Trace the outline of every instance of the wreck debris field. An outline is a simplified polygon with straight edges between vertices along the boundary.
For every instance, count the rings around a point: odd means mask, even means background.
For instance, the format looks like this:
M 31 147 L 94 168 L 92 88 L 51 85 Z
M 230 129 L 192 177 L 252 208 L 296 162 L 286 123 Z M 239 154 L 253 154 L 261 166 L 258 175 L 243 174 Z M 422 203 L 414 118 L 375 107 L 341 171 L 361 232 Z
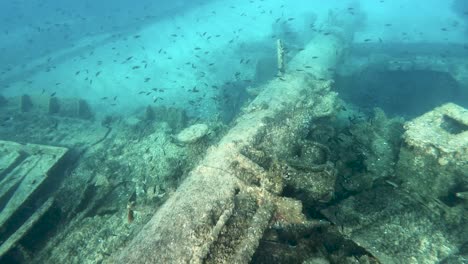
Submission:
M 229 263 L 273 264 L 468 263 L 468 1 L 460 0 L 361 0 L 325 1 L 247 0 L 103 1 L 15 0 L 0 2 L 0 264 L 79 263 Z

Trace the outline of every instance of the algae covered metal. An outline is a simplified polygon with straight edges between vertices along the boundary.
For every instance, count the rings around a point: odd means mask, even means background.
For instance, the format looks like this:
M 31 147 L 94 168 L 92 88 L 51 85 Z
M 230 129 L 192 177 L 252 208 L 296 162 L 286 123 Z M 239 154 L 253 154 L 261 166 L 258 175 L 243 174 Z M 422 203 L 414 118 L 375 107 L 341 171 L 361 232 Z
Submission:
M 458 186 L 468 185 L 468 110 L 462 107 L 452 103 L 448 103 L 433 110 L 409 122 L 405 126 L 405 130 L 404 138 L 406 145 L 401 149 L 400 160 L 398 166 L 400 172 L 399 177 L 406 180 L 402 186 L 425 196 L 441 199 L 448 199 L 457 192 L 463 190 L 457 190 Z

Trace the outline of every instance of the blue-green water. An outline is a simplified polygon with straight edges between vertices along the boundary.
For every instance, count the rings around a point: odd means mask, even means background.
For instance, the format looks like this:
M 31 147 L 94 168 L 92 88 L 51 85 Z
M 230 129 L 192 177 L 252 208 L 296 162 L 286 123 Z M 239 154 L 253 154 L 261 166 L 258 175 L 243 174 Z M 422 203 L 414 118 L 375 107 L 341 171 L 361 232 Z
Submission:
M 148 1 L 131 2 L 123 1 L 98 1 L 62 2 L 54 1 L 10 1 L 2 4 L 0 46 L 2 64 L 0 70 L 0 92 L 5 95 L 14 95 L 26 93 L 43 93 L 66 97 L 82 97 L 98 105 L 105 112 L 128 112 L 147 104 L 186 106 L 195 115 L 212 117 L 217 108 L 230 107 L 222 103 L 222 96 L 231 96 L 229 91 L 223 94 L 216 89 L 239 89 L 228 84 L 239 80 L 264 80 L 272 77 L 269 68 L 263 70 L 267 76 L 259 76 L 258 64 L 274 57 L 275 39 L 280 37 L 289 43 L 290 57 L 320 31 L 320 23 L 327 19 L 328 12 L 342 8 L 361 18 L 355 29 L 354 42 L 381 45 L 403 44 L 414 45 L 407 52 L 418 51 L 417 45 L 424 44 L 449 45 L 436 51 L 441 56 L 466 56 L 467 19 L 466 4 L 462 1 L 358 1 L 231 1 L 176 1 L 172 2 Z M 453 93 L 466 93 L 466 84 Z M 449 46 L 459 45 L 456 49 Z

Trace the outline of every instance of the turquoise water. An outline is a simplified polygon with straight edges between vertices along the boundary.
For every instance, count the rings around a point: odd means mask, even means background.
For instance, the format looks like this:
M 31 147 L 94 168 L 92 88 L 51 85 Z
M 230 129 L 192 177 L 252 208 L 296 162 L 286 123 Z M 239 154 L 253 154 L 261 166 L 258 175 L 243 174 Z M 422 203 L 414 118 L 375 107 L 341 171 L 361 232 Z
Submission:
M 237 93 L 220 93 L 217 89 L 238 90 L 237 85 L 229 86 L 239 80 L 261 81 L 270 77 L 272 70 L 265 69 L 266 77 L 259 76 L 257 66 L 262 62 L 274 58 L 275 40 L 280 37 L 289 42 L 291 55 L 313 37 L 322 21 L 326 20 L 329 11 L 343 8 L 361 18 L 355 29 L 354 43 L 429 43 L 462 45 L 463 56 L 468 51 L 463 48 L 466 42 L 466 5 L 461 1 L 352 1 L 220 1 L 177 1 L 166 3 L 155 1 L 141 1 L 137 3 L 122 0 L 109 2 L 82 1 L 77 3 L 50 1 L 11 1 L 2 4 L 0 47 L 1 54 L 0 85 L 2 94 L 45 93 L 65 97 L 79 97 L 87 99 L 101 108 L 103 112 L 130 112 L 145 104 L 185 106 L 195 115 L 210 117 L 221 107 L 229 107 L 220 102 L 224 96 L 240 97 Z M 448 47 L 440 52 L 456 52 Z

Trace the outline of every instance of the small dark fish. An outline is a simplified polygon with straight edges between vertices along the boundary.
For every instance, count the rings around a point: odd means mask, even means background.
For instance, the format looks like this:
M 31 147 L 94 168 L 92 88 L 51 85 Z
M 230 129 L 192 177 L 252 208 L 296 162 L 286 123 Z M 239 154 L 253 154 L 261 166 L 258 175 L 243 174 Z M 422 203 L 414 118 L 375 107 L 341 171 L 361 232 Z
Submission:
M 141 67 L 139 66 L 133 66 L 132 68 L 133 70 L 138 69 Z
M 370 42 L 372 40 L 368 38 L 363 40 L 365 41 L 363 42 Z
M 289 18 L 286 20 L 291 21 L 295 19 L 296 18 Z
M 54 97 L 56 94 L 56 92 L 54 92 L 50 94 L 50 97 Z
M 102 97 L 101 100 L 107 100 L 109 98 L 107 97 Z
M 76 70 L 75 75 L 78 75 L 80 72 L 81 71 L 77 71 Z
M 114 96 L 113 100 L 116 101 L 117 97 L 118 96 Z
M 140 38 L 142 36 L 140 35 L 134 35 L 133 37 L 136 39 Z
M 97 71 L 99 72 L 96 72 L 95 77 L 96 75 L 96 77 L 100 75 L 101 71 Z
M 144 79 L 144 82 L 147 82 L 151 80 L 151 78 L 147 77 Z

